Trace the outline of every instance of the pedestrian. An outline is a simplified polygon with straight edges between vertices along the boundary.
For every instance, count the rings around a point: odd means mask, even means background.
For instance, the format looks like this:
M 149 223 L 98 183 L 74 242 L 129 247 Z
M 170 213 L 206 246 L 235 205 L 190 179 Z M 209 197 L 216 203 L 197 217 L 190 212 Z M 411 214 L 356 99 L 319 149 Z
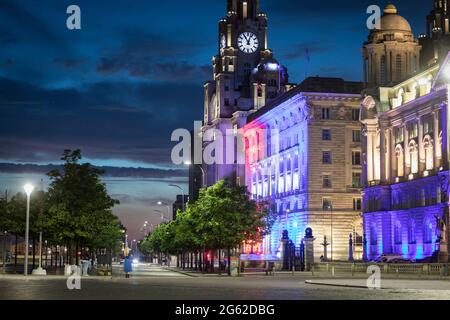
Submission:
M 82 261 L 82 275 L 84 276 L 88 276 L 88 271 L 90 263 L 90 257 L 87 255 L 85 255 Z
M 132 257 L 131 255 L 127 255 L 124 261 L 124 270 L 126 277 L 126 278 L 130 278 L 130 274 L 132 271 Z

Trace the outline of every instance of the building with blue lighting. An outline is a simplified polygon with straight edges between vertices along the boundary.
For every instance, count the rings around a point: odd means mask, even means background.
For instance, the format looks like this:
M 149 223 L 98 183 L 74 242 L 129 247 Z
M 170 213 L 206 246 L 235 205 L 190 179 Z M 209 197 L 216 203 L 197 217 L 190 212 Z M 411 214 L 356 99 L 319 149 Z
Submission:
M 269 203 L 272 210 L 278 213 L 278 219 L 263 244 L 264 254 L 281 256 L 283 251 L 282 244 L 283 231 L 287 229 L 289 238 L 298 249 L 304 236 L 306 228 L 312 228 L 315 239 L 314 250 L 316 259 L 348 260 L 350 252 L 350 234 L 354 240 L 353 249 L 355 259 L 362 258 L 361 180 L 362 167 L 361 158 L 359 111 L 360 111 L 362 83 L 350 82 L 334 78 L 308 78 L 295 88 L 250 115 L 241 131 L 245 141 L 246 175 L 246 184 L 255 201 Z
M 409 23 L 399 15 L 395 6 L 390 4 L 385 8 L 380 29 L 372 30 L 362 50 L 364 62 L 364 74 L 367 87 L 361 109 L 363 165 L 363 197 L 364 253 L 367 260 L 375 259 L 384 254 L 402 255 L 405 259 L 416 260 L 427 258 L 437 261 L 448 261 L 448 175 L 448 101 L 450 80 L 448 51 L 441 50 L 448 41 L 449 23 L 446 1 L 435 1 L 435 7 L 426 24 L 433 25 L 428 34 L 415 39 Z M 424 57 L 420 56 L 423 49 Z

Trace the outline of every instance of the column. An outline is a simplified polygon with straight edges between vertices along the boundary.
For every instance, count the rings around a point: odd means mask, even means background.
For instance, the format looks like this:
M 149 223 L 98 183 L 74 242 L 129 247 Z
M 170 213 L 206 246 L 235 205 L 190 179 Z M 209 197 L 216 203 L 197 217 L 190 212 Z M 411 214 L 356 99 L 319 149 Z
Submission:
M 367 82 L 367 58 L 364 54 L 363 59 L 363 78 L 365 83 L 367 84 L 368 80 Z
M 384 169 L 385 173 L 385 180 L 388 184 L 389 183 L 391 178 L 391 170 L 392 172 L 391 163 L 391 158 L 392 154 L 391 147 L 391 132 L 390 128 L 386 128 L 385 131 L 386 144 L 385 149 L 386 149 L 385 154 L 385 165 Z
M 411 165 L 409 147 L 409 139 L 408 132 L 407 123 L 406 123 L 403 128 L 404 132 L 404 176 L 406 177 L 410 174 L 411 170 Z
M 390 146 L 391 172 L 390 177 L 392 182 L 398 175 L 397 160 L 397 156 L 395 150 L 396 145 L 395 144 L 394 130 L 392 127 L 389 129 L 390 141 Z
M 418 122 L 418 158 L 419 164 L 418 169 L 419 173 L 420 173 L 424 172 L 426 168 L 425 157 L 425 150 L 423 142 L 423 137 L 424 133 L 423 126 L 422 118 L 420 115 L 417 120 Z
M 379 162 L 380 178 L 381 182 L 385 182 L 386 180 L 386 163 L 388 163 L 386 157 L 386 146 L 385 133 L 384 124 L 381 124 L 380 133 L 380 160 L 379 158 L 380 164 Z
M 392 64 L 391 59 L 391 55 L 392 55 L 390 51 L 386 51 L 386 59 L 385 57 L 386 64 L 386 68 L 385 66 L 386 72 L 386 81 L 387 83 L 391 83 L 392 81 L 392 73 L 391 66 Z
M 440 150 L 442 150 L 442 147 L 439 142 L 439 110 L 435 110 L 434 112 L 433 110 L 433 122 L 434 122 L 433 126 L 434 138 L 433 136 L 434 144 L 433 143 L 434 150 L 434 165 L 436 169 L 440 168 L 441 164 L 441 159 L 442 155 L 440 154 Z
M 373 142 L 372 133 L 370 129 L 368 129 L 367 140 L 367 182 L 370 182 L 374 180 L 373 177 Z

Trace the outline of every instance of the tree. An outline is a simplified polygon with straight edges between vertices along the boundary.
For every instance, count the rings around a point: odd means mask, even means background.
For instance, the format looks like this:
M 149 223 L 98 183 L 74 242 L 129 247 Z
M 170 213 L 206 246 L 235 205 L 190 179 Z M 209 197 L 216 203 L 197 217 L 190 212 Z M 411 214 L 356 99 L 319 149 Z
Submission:
M 99 177 L 104 171 L 95 168 L 89 163 L 79 164 L 82 158 L 80 150 L 65 150 L 61 159 L 65 162 L 62 171 L 54 170 L 48 173 L 51 183 L 48 192 L 48 212 L 44 224 L 46 229 L 56 243 L 66 243 L 69 248 L 69 256 L 72 261 L 74 250 L 78 252 L 80 248 L 111 245 L 115 241 L 120 238 L 120 224 L 112 213 L 113 206 L 119 203 L 108 195 L 106 187 Z

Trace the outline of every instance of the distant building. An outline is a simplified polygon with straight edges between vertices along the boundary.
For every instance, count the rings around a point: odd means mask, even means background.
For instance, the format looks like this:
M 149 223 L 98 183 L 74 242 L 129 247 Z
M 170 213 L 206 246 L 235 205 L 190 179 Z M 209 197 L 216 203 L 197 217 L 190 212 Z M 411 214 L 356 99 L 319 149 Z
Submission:
M 182 211 L 183 209 L 189 201 L 189 197 L 188 195 L 184 195 L 184 203 L 183 200 L 183 195 L 177 195 L 176 197 L 176 201 L 174 202 L 172 207 L 173 211 L 173 220 L 175 220 L 177 215 L 177 211 L 179 210 Z

